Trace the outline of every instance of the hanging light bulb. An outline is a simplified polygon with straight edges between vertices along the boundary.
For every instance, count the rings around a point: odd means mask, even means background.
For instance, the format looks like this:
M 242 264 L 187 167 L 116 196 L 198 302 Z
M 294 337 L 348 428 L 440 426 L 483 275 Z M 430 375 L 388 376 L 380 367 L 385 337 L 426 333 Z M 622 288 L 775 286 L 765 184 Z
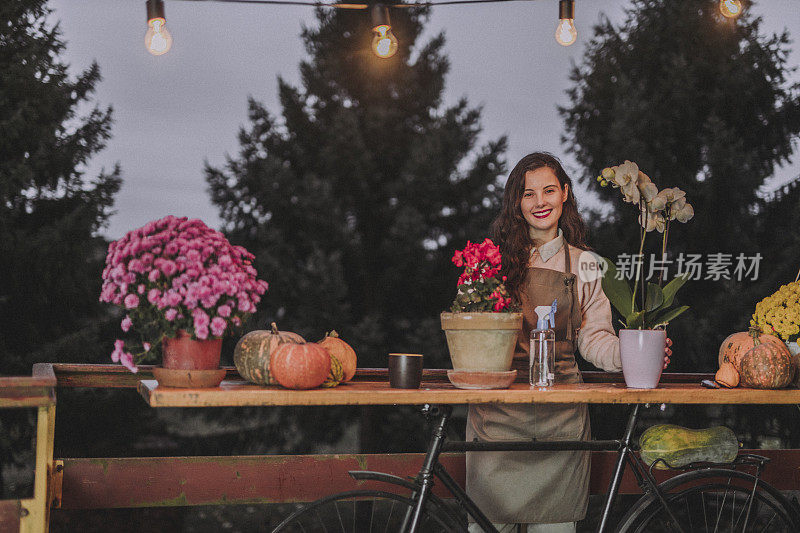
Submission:
M 742 4 L 741 0 L 720 0 L 719 8 L 722 15 L 728 18 L 737 18 L 742 12 Z
M 574 25 L 574 0 L 559 0 L 559 23 L 555 33 L 555 37 L 558 43 L 564 46 L 568 46 L 574 43 L 577 38 L 577 31 Z
M 379 58 L 388 58 L 392 56 L 397 52 L 398 46 L 398 41 L 391 30 L 388 8 L 381 4 L 377 4 L 372 7 L 371 13 L 373 29 L 374 34 L 371 45 L 373 51 Z
M 163 0 L 147 0 L 146 4 L 147 10 L 147 19 L 148 29 L 145 35 L 145 45 L 149 53 L 156 56 L 162 55 L 170 50 L 172 43 L 172 37 L 165 25 L 164 8 Z

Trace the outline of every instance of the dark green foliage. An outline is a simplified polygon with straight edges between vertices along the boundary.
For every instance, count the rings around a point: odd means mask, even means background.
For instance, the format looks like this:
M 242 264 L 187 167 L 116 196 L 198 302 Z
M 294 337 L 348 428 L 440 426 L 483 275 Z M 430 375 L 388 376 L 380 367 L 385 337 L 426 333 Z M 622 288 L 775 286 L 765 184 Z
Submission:
M 386 366 L 385 356 L 388 351 L 418 351 L 425 354 L 428 368 L 448 365 L 437 315 L 452 302 L 458 272 L 449 261 L 454 249 L 488 234 L 488 225 L 498 209 L 502 188 L 495 183 L 503 168 L 504 138 L 476 148 L 480 113 L 462 99 L 455 107 L 443 108 L 441 100 L 448 63 L 442 52 L 444 40 L 441 34 L 423 45 L 414 45 L 426 15 L 425 11 L 392 10 L 393 31 L 401 43 L 397 55 L 384 61 L 371 54 L 369 20 L 364 14 L 341 10 L 318 13 L 320 28 L 306 29 L 303 35 L 310 58 L 301 64 L 302 87 L 293 87 L 279 79 L 282 114 L 278 119 L 252 98 L 249 103 L 251 127 L 240 132 L 241 152 L 222 169 L 207 167 L 207 179 L 231 240 L 247 247 L 256 255 L 258 272 L 271 283 L 256 325 L 276 320 L 281 328 L 296 331 L 312 341 L 333 328 L 357 350 L 360 366 Z
M 240 131 L 241 152 L 222 169 L 208 167 L 206 171 L 213 201 L 220 209 L 228 238 L 255 253 L 259 274 L 271 284 L 251 329 L 276 320 L 281 329 L 295 331 L 312 341 L 334 328 L 357 351 L 360 367 L 386 367 L 387 352 L 424 353 L 426 367 L 449 367 L 438 315 L 449 307 L 456 290 L 457 269 L 449 262 L 454 250 L 486 236 L 503 192 L 496 179 L 504 172 L 505 137 L 478 148 L 480 110 L 470 107 L 464 98 L 451 108 L 442 106 L 442 94 L 448 63 L 442 52 L 444 41 L 442 34 L 421 45 L 417 43 L 427 11 L 394 9 L 391 14 L 393 30 L 401 45 L 395 57 L 381 60 L 370 52 L 371 29 L 366 14 L 346 10 L 318 11 L 319 27 L 304 29 L 303 36 L 310 58 L 300 64 L 302 86 L 294 88 L 279 78 L 281 117 L 272 116 L 257 100 L 249 99 L 250 128 Z M 367 450 L 398 438 L 383 418 L 366 414 L 362 416 L 361 449 Z M 314 410 L 315 416 L 297 420 L 289 412 L 277 428 L 296 427 L 310 435 L 328 418 L 343 424 L 355 410 Z M 274 435 L 291 446 L 292 439 L 276 430 Z
M 84 175 L 84 167 L 91 155 L 101 149 L 110 135 L 111 109 L 86 108 L 100 75 L 96 63 L 72 80 L 66 65 L 57 58 L 64 48 L 57 26 L 48 25 L 45 20 L 49 12 L 43 0 L 11 0 L 0 3 L 0 375 L 30 375 L 33 362 L 47 361 L 96 362 L 106 358 L 112 345 L 100 341 L 110 338 L 109 319 L 98 302 L 102 265 L 106 242 L 96 234 L 108 218 L 115 194 L 120 186 L 119 169 L 91 178 Z M 0 424 L 0 433 L 9 437 L 0 440 L 0 464 L 32 465 L 31 446 L 33 415 L 25 410 L 8 411 Z
M 758 281 L 690 280 L 678 298 L 692 309 L 669 326 L 669 335 L 675 342 L 674 370 L 705 371 L 716 370 L 716 354 L 723 337 L 746 326 L 756 302 L 776 289 L 775 277 L 785 283 L 792 280 L 798 267 L 798 244 L 789 237 L 797 232 L 791 216 L 769 217 L 778 206 L 758 200 L 757 191 L 779 163 L 789 161 L 800 126 L 799 86 L 787 84 L 789 35 L 766 36 L 760 33 L 760 20 L 746 14 L 734 22 L 721 18 L 716 0 L 634 0 L 624 23 L 619 28 L 606 19 L 597 26 L 583 62 L 573 69 L 569 106 L 560 109 L 568 130 L 563 140 L 586 170 L 580 180 L 593 180 L 603 167 L 629 159 L 637 162 L 659 188 L 677 186 L 684 190 L 696 216 L 688 224 L 673 225 L 670 232 L 670 258 L 674 261 L 679 253 L 725 253 L 750 256 L 762 254 Z M 611 258 L 622 252 L 635 253 L 638 234 L 633 211 L 621 202 L 619 191 L 597 188 L 602 198 L 613 203 L 616 212 L 610 221 L 593 220 L 593 246 Z M 677 272 L 673 263 L 670 277 Z
M 73 362 L 96 360 L 100 353 L 111 348 L 99 346 L 98 321 L 102 315 L 98 299 L 101 267 L 106 243 L 95 234 L 105 224 L 120 183 L 119 169 L 91 178 L 84 175 L 83 168 L 91 155 L 103 147 L 110 134 L 111 110 L 90 109 L 82 116 L 77 110 L 89 100 L 100 75 L 96 63 L 72 80 L 58 56 L 64 47 L 57 25 L 50 27 L 45 21 L 48 11 L 43 0 L 14 0 L 2 3 L 0 10 L 0 195 L 0 372 L 10 374 L 29 374 L 33 362 L 64 359 Z

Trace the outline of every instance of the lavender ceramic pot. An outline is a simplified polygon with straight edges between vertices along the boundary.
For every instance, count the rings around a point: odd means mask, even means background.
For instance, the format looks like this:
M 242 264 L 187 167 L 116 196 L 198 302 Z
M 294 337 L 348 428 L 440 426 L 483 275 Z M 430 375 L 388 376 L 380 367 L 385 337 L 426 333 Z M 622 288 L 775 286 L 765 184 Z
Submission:
M 666 332 L 662 330 L 632 330 L 624 329 L 619 331 L 621 360 L 624 378 L 628 388 L 657 388 L 663 370 L 666 342 Z

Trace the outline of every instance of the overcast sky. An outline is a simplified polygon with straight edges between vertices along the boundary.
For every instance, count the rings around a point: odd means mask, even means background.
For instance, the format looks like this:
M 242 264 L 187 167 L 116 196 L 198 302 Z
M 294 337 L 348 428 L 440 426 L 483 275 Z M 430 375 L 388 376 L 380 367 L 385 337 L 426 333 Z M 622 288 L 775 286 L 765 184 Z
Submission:
M 103 79 L 95 92 L 98 104 L 114 106 L 113 136 L 106 149 L 93 158 L 87 171 L 90 176 L 119 162 L 124 180 L 107 233 L 113 239 L 153 219 L 171 214 L 202 218 L 211 227 L 220 227 L 217 212 L 210 202 L 203 173 L 204 160 L 222 166 L 226 154 L 238 154 L 237 132 L 246 122 L 246 101 L 248 94 L 263 102 L 274 115 L 281 112 L 277 102 L 277 75 L 297 85 L 299 62 L 306 56 L 300 37 L 302 25 L 315 26 L 314 10 L 308 7 L 166 0 L 166 20 L 175 41 L 169 54 L 153 57 L 143 48 L 146 25 L 145 0 L 52 0 L 50 4 L 68 47 L 63 57 L 75 73 L 97 60 Z M 576 0 L 577 44 L 562 48 L 554 39 L 558 0 L 537 0 L 529 2 L 434 7 L 422 42 L 441 31 L 446 33 L 445 51 L 451 63 L 445 91 L 447 104 L 465 95 L 472 105 L 483 105 L 484 140 L 509 135 L 508 167 L 531 150 L 548 150 L 562 157 L 572 174 L 577 168 L 558 141 L 564 128 L 555 106 L 567 104 L 565 93 L 571 60 L 579 63 L 583 48 L 602 12 L 614 22 L 621 22 L 628 0 Z M 787 28 L 794 39 L 800 34 L 799 0 L 762 0 L 750 8 L 764 18 L 763 30 L 772 33 Z M 768 186 L 774 187 L 800 174 L 800 161 L 778 171 Z M 593 203 L 588 194 L 578 191 L 578 202 Z M 789 65 L 800 65 L 800 54 L 792 52 Z

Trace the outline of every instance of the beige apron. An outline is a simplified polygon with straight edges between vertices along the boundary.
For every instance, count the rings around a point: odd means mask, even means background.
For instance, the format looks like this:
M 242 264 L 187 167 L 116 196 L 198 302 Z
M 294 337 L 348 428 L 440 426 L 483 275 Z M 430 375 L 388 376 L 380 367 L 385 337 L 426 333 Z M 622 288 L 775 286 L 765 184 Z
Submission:
M 542 523 L 575 522 L 585 517 L 588 500 L 590 454 L 586 451 L 567 451 L 563 452 L 470 452 L 466 454 L 466 491 L 493 523 Z M 577 330 L 581 324 L 581 311 L 576 288 L 576 276 L 570 272 L 569 246 L 565 243 L 565 272 L 541 268 L 529 268 L 523 286 L 522 300 L 524 320 L 515 351 L 514 368 L 528 381 L 529 335 L 537 320 L 534 310 L 536 306 L 552 304 L 553 299 L 558 298 L 555 329 L 556 341 L 556 383 L 575 383 L 583 382 L 574 357 L 577 344 Z M 466 432 L 467 440 L 493 441 L 504 440 L 587 440 L 591 437 L 587 404 L 485 404 L 469 406 Z

